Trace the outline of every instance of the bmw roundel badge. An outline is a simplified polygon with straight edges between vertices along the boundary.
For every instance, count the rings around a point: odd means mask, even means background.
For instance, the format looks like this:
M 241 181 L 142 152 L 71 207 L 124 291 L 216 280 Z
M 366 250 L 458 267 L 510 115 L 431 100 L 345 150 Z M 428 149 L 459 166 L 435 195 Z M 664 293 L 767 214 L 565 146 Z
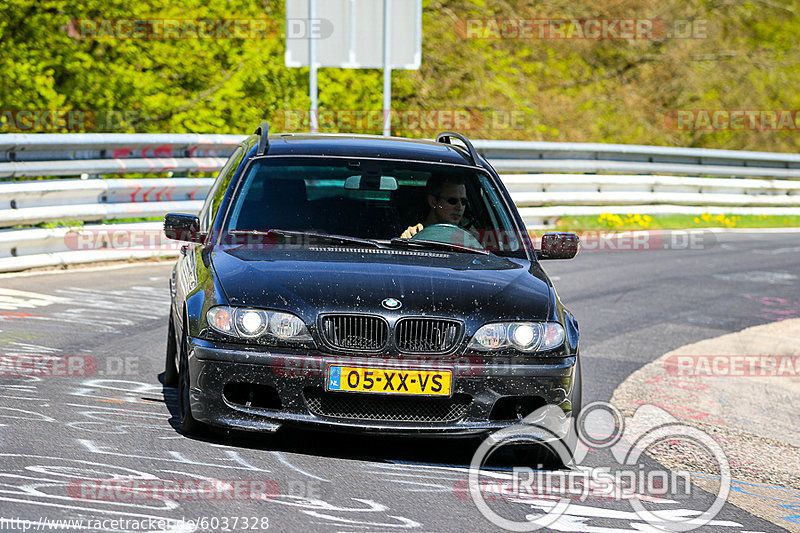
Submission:
M 402 306 L 402 302 L 395 298 L 390 297 L 383 300 L 381 303 L 384 308 L 392 310 L 398 309 Z

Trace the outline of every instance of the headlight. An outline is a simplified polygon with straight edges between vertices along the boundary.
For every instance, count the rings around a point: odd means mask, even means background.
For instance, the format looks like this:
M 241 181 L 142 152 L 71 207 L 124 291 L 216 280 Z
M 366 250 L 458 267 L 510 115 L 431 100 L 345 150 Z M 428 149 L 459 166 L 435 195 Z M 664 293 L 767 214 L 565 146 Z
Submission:
M 472 344 L 479 349 L 489 350 L 503 347 L 507 341 L 506 324 L 487 324 L 478 331 L 473 338 Z
M 283 312 L 245 308 L 236 308 L 225 306 L 217 306 L 208 310 L 206 318 L 210 327 L 214 330 L 224 334 L 246 339 L 265 338 L 270 338 L 288 341 L 308 341 L 312 339 L 304 322 L 295 315 Z
M 228 334 L 233 333 L 233 310 L 227 307 L 220 306 L 209 309 L 207 313 L 207 321 L 212 328 L 220 332 Z
M 565 332 L 563 327 L 557 323 L 547 323 L 542 344 L 539 350 L 547 350 L 555 348 L 561 345 L 565 339 Z
M 260 336 L 266 328 L 269 321 L 267 314 L 263 311 L 250 309 L 237 309 L 235 313 L 235 326 L 238 334 L 243 337 L 250 338 L 254 338 Z
M 295 338 L 304 334 L 307 336 L 306 326 L 299 317 L 288 313 L 274 313 L 270 322 L 270 333 L 277 337 L 284 339 L 288 339 Z
M 541 324 L 535 323 L 513 323 L 508 326 L 508 335 L 510 343 L 516 348 L 522 351 L 533 351 L 538 347 L 541 341 L 542 333 L 542 328 Z
M 469 348 L 482 351 L 490 351 L 509 348 L 524 352 L 544 351 L 556 348 L 563 344 L 565 337 L 564 329 L 560 324 L 552 322 L 509 322 L 507 323 L 492 323 L 482 326 L 475 334 L 469 344 Z

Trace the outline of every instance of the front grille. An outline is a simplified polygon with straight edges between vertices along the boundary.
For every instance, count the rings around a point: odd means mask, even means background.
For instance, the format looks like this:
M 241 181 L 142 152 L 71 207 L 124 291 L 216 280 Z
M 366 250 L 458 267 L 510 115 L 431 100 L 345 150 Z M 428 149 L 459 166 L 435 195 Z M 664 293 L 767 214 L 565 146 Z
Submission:
M 412 353 L 437 353 L 446 352 L 452 349 L 459 339 L 460 323 L 452 320 L 420 318 L 406 318 L 398 321 L 395 328 L 395 344 L 400 351 Z
M 329 315 L 323 317 L 321 321 L 321 332 L 327 343 L 335 348 L 345 350 L 370 351 L 379 351 L 385 347 L 388 339 L 388 324 L 380 317 L 364 315 Z
M 304 394 L 310 413 L 318 416 L 369 421 L 434 423 L 456 422 L 464 417 L 472 402 L 471 396 L 455 394 L 452 398 L 430 398 L 386 396 L 372 394 L 330 393 L 315 389 L 307 389 Z

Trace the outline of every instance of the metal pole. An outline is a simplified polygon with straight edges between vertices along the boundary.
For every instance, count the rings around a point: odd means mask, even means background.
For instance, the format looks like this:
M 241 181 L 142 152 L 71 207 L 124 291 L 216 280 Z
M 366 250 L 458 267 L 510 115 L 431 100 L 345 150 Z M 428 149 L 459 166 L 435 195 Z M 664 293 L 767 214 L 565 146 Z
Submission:
M 318 111 L 317 76 L 316 44 L 312 29 L 313 22 L 316 18 L 316 0 L 308 0 L 308 6 L 309 18 L 307 22 L 308 41 L 309 49 L 309 64 L 310 68 L 309 81 L 310 111 L 310 129 L 311 133 L 318 133 Z
M 384 0 L 383 5 L 384 24 L 383 59 L 384 66 L 383 89 L 383 136 L 391 136 L 391 35 L 390 31 L 391 27 L 390 20 L 391 0 Z
M 356 59 L 355 42 L 356 15 L 355 12 L 355 0 L 350 0 L 348 5 L 349 17 L 349 52 L 348 61 L 350 65 L 350 68 L 355 68 Z

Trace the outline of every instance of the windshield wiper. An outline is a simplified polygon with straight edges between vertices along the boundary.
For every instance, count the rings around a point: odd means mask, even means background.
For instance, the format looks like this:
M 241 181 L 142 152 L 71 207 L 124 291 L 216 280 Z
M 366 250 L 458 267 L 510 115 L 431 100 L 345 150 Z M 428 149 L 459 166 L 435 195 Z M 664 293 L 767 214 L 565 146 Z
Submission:
M 395 246 L 407 248 L 435 249 L 459 252 L 480 254 L 483 255 L 490 255 L 489 251 L 451 243 L 421 239 L 408 239 L 395 237 L 390 240 L 390 244 Z
M 234 235 L 272 235 L 286 239 L 297 239 L 299 244 L 303 242 L 303 239 L 312 239 L 332 243 L 347 245 L 354 245 L 354 244 L 376 248 L 385 248 L 379 243 L 372 240 L 354 237 L 332 234 L 303 231 L 299 231 L 276 229 L 271 229 L 267 230 L 231 230 L 227 233 Z

